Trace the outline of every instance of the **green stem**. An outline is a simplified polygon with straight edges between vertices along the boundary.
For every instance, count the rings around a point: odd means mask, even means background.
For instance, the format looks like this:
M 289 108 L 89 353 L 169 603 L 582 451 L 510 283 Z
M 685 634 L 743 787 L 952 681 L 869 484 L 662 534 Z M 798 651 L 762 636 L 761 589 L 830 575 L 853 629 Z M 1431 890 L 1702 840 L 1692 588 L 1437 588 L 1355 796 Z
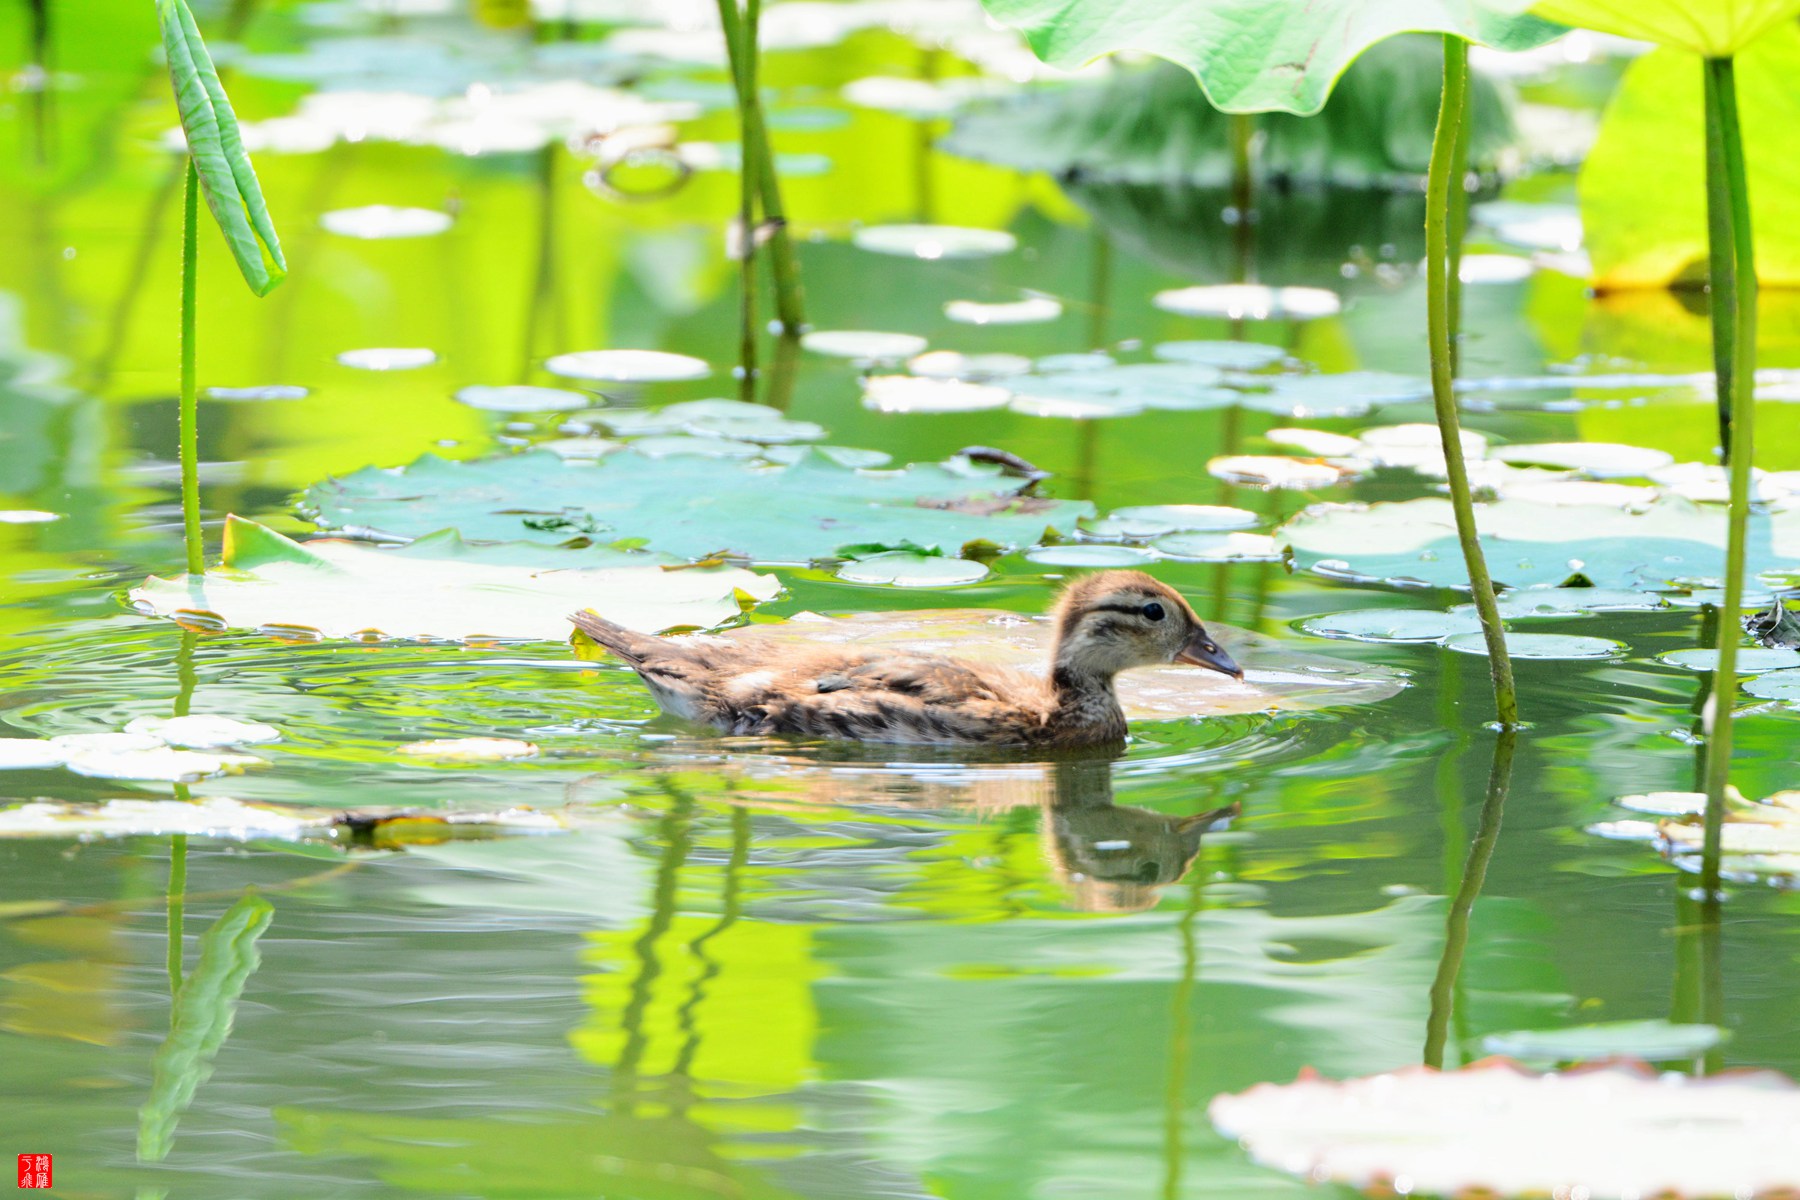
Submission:
M 1722 304 L 1720 299 L 1736 297 L 1736 255 L 1728 250 L 1732 245 L 1732 222 L 1729 198 L 1718 78 L 1709 61 L 1703 63 L 1705 130 L 1705 167 L 1709 253 L 1709 294 L 1712 299 L 1713 342 L 1717 414 L 1721 460 L 1729 463 L 1732 437 L 1732 417 L 1730 401 L 1734 368 L 1736 308 L 1731 304 Z
M 1473 906 L 1485 883 L 1485 878 L 1500 832 L 1505 802 L 1509 791 L 1516 736 L 1515 728 L 1505 727 L 1499 733 L 1478 828 L 1464 864 L 1461 880 L 1447 916 L 1445 945 L 1430 991 L 1431 1002 L 1423 1060 L 1426 1065 L 1441 1070 L 1458 976 L 1466 952 Z
M 1467 184 L 1470 132 L 1471 99 L 1469 90 L 1465 86 L 1455 134 L 1448 199 L 1449 208 L 1447 280 L 1450 347 L 1450 368 L 1453 377 L 1460 373 L 1463 287 L 1460 275 L 1460 267 L 1468 224 L 1470 205 Z
M 756 100 L 756 7 L 753 3 L 741 17 L 737 10 L 737 0 L 718 0 L 726 35 L 728 54 L 736 86 L 740 127 L 739 211 L 740 295 L 740 359 L 742 399 L 752 400 L 757 363 L 755 258 L 756 254 L 756 213 L 758 172 L 749 116 Z M 731 20 L 726 23 L 726 12 L 731 12 Z
M 184 205 L 181 296 L 179 446 L 182 502 L 187 569 L 190 576 L 201 576 L 205 571 L 201 523 L 198 472 L 196 356 L 197 211 L 198 179 L 196 167 L 191 157 L 188 161 Z
M 170 839 L 171 853 L 167 892 L 167 969 L 171 998 L 179 993 L 183 980 L 183 943 L 184 909 L 187 869 L 187 835 L 175 834 Z
M 1256 116 L 1248 113 L 1232 113 L 1227 117 L 1231 159 L 1231 204 L 1236 218 L 1233 229 L 1234 266 L 1233 281 L 1241 283 L 1251 279 L 1254 254 L 1254 228 L 1255 206 L 1254 180 L 1251 150 L 1255 131 Z
M 1713 679 L 1710 731 L 1706 746 L 1705 790 L 1707 797 L 1702 887 L 1708 895 L 1717 895 L 1721 884 L 1719 868 L 1724 800 L 1730 773 L 1738 648 L 1742 637 L 1741 618 L 1754 439 L 1753 435 L 1757 284 L 1745 163 L 1737 110 L 1733 60 L 1728 57 L 1705 60 L 1709 230 L 1715 236 L 1728 230 L 1728 243 L 1712 242 L 1711 258 L 1731 257 L 1730 291 L 1711 293 L 1716 363 L 1728 362 L 1730 371 L 1717 376 L 1719 402 L 1729 413 L 1731 447 L 1726 456 L 1730 490 L 1724 594 L 1719 613 L 1717 662 Z
M 804 298 L 796 253 L 788 226 L 772 151 L 759 95 L 753 95 L 748 117 L 749 142 L 745 153 L 753 153 L 764 223 L 771 229 L 768 244 L 777 318 L 785 335 L 798 336 L 804 329 Z
M 1486 643 L 1499 723 L 1504 729 L 1518 725 L 1516 690 L 1494 590 L 1480 544 L 1463 450 L 1452 373 L 1447 231 L 1450 209 L 1450 183 L 1458 127 L 1462 122 L 1467 86 L 1467 42 L 1453 35 L 1445 35 L 1443 93 L 1434 137 L 1427 184 L 1426 241 L 1429 344 L 1433 395 L 1457 529 Z
M 1186 1099 L 1186 1070 L 1191 1053 L 1193 1000 L 1199 961 L 1197 926 L 1204 899 L 1203 889 L 1206 872 L 1200 868 L 1203 849 L 1188 869 L 1188 902 L 1178 922 L 1182 957 L 1182 972 L 1172 992 L 1171 1031 L 1168 1052 L 1169 1067 L 1165 1095 L 1163 1200 L 1177 1200 L 1181 1193 L 1184 1130 L 1189 1108 Z

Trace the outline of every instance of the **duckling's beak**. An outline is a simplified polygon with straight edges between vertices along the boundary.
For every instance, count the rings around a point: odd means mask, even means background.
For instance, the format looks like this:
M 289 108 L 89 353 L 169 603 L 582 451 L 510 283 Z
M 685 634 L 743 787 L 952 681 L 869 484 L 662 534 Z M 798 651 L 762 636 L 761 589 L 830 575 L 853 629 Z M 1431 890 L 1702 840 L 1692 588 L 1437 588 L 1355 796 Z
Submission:
M 1174 661 L 1207 668 L 1232 676 L 1240 681 L 1244 681 L 1244 672 L 1226 652 L 1214 642 L 1202 628 L 1196 627 L 1175 657 Z

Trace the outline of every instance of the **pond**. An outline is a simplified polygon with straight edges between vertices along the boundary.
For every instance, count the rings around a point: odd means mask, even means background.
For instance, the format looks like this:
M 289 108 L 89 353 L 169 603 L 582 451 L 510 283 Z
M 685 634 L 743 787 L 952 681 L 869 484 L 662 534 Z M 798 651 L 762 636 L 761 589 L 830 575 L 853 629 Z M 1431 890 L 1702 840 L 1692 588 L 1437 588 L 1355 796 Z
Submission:
M 1588 128 L 1627 57 L 1546 54 L 1519 80 L 1515 162 L 1485 176 L 1464 265 L 1464 419 L 1514 543 L 1493 560 L 1510 602 L 1525 729 L 1501 737 L 1442 506 L 1425 359 L 1422 207 L 1414 185 L 1272 188 L 1254 228 L 1227 223 L 1225 178 L 1072 177 L 966 118 L 1033 60 L 973 4 L 772 6 L 764 81 L 814 337 L 803 347 L 762 338 L 756 375 L 739 372 L 736 123 L 715 37 L 686 6 L 660 23 L 622 7 L 507 29 L 506 6 L 377 0 L 197 6 L 245 123 L 292 275 L 265 300 L 246 292 L 212 228 L 200 229 L 200 481 L 213 551 L 231 513 L 293 538 L 348 530 L 374 574 L 258 574 L 287 544 L 237 526 L 242 612 L 141 586 L 182 572 L 176 393 L 181 159 L 147 3 L 53 3 L 50 74 L 13 62 L 0 160 L 0 682 L 0 926 L 0 1153 L 50 1153 L 69 1196 L 1190 1197 L 1297 1194 L 1312 1186 L 1257 1163 L 1206 1119 L 1210 1099 L 1312 1068 L 1338 1078 L 1417 1065 L 1435 1037 L 1448 1067 L 1516 1048 L 1502 1036 L 1632 1020 L 1719 1025 L 1716 1048 L 1619 1049 L 1677 1067 L 1800 1069 L 1800 903 L 1793 857 L 1735 871 L 1721 926 L 1704 923 L 1679 833 L 1654 829 L 1698 783 L 1715 493 L 1711 354 L 1704 311 L 1685 292 L 1589 290 L 1564 139 Z M 570 650 L 555 594 L 545 633 L 523 609 L 468 614 L 479 571 L 673 564 L 721 551 L 740 576 L 669 570 L 689 625 L 924 609 L 1038 615 L 1087 567 L 1142 566 L 1183 593 L 1266 691 L 1193 717 L 1153 710 L 1119 754 L 1070 758 L 719 735 L 663 716 L 632 671 Z M 1800 569 L 1785 488 L 1800 470 L 1799 341 L 1791 292 L 1764 303 L 1757 586 L 1778 593 Z M 1795 785 L 1796 688 L 1776 651 L 1736 717 L 1735 787 L 1754 801 Z M 185 712 L 269 727 L 186 741 L 85 742 Z M 385 544 L 454 528 L 462 566 L 425 579 Z M 624 148 L 567 136 L 581 125 L 651 132 Z M 23 5 L 1 17 L 11 47 L 30 44 Z M 193 801 L 191 822 L 127 802 Z M 1277 705 L 1277 675 L 1323 671 Z

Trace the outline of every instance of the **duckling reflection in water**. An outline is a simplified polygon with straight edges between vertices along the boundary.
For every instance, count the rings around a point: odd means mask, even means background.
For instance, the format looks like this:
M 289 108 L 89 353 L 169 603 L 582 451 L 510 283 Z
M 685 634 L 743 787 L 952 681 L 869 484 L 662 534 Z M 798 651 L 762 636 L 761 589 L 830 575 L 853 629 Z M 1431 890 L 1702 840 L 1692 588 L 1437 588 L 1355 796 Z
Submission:
M 1157 902 L 1161 888 L 1182 878 L 1197 858 L 1203 834 L 1241 812 L 1237 803 L 1189 816 L 1177 816 L 1114 803 L 1110 761 L 1061 763 L 1054 767 L 1054 787 L 1044 806 L 1042 833 L 1044 854 L 1078 909 L 1097 912 L 1133 912 L 1148 909 Z

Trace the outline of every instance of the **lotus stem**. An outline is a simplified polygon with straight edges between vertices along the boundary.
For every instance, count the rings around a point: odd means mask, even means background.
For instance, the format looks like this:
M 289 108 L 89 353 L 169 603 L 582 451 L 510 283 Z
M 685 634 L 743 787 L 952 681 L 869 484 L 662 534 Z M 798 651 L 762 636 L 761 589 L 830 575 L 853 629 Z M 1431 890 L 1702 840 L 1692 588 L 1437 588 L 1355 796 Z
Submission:
M 1738 650 L 1742 635 L 1741 621 L 1752 464 L 1757 287 L 1747 177 L 1737 109 L 1733 59 L 1723 57 L 1705 59 L 1707 191 L 1713 286 L 1711 301 L 1718 404 L 1728 417 L 1722 428 L 1730 441 L 1721 448 L 1729 474 L 1730 497 L 1723 600 L 1718 611 L 1717 648 L 1705 766 L 1706 811 L 1702 887 L 1709 896 L 1719 892 L 1723 811 L 1731 764 Z M 1728 260 L 1729 270 L 1721 272 L 1720 259 Z
M 171 853 L 166 897 L 167 903 L 167 940 L 166 963 L 171 999 L 179 994 L 183 980 L 184 910 L 187 869 L 187 835 L 175 834 L 170 837 Z
M 1486 873 L 1500 834 L 1505 802 L 1509 791 L 1516 740 L 1516 727 L 1506 726 L 1499 731 L 1477 831 L 1470 845 L 1459 885 L 1446 919 L 1446 941 L 1430 991 L 1431 1002 L 1423 1060 L 1425 1065 L 1441 1070 L 1454 1002 L 1455 987 L 1466 950 L 1473 907 L 1484 886 Z
M 753 187 L 767 230 L 777 319 L 784 334 L 796 335 L 804 329 L 803 294 L 796 255 L 787 225 L 784 205 L 757 83 L 759 54 L 760 0 L 745 0 L 746 8 L 740 13 L 736 0 L 717 0 L 730 68 L 737 93 L 740 123 L 742 177 Z M 755 228 L 751 218 L 741 211 L 747 250 L 755 248 Z
M 180 391 L 178 428 L 181 489 L 187 569 L 190 576 L 199 577 L 205 572 L 198 477 L 196 345 L 197 223 L 198 175 L 193 158 L 188 159 L 184 204 L 182 256 L 180 359 Z
M 755 25 L 758 15 L 755 5 L 740 15 L 736 0 L 717 0 L 727 56 L 736 91 L 740 130 L 739 199 L 737 252 L 740 257 L 740 389 L 745 400 L 752 399 L 757 360 L 755 258 L 756 252 L 756 212 L 758 171 L 751 129 L 751 111 L 756 99 L 756 67 Z
M 1470 201 L 1467 187 L 1468 165 L 1471 136 L 1470 127 L 1472 102 L 1470 90 L 1465 86 L 1455 133 L 1448 198 L 1448 259 L 1447 266 L 1449 350 L 1452 377 L 1460 374 L 1463 287 L 1460 270 L 1470 211 Z
M 1479 541 L 1453 386 L 1449 298 L 1451 281 L 1447 232 L 1451 205 L 1449 189 L 1458 130 L 1462 123 L 1467 91 L 1467 43 L 1458 36 L 1445 35 L 1443 90 L 1427 179 L 1426 240 L 1429 344 L 1432 390 L 1457 530 L 1470 580 L 1471 590 L 1486 642 L 1499 723 L 1504 729 L 1518 725 L 1517 692 L 1493 586 Z

